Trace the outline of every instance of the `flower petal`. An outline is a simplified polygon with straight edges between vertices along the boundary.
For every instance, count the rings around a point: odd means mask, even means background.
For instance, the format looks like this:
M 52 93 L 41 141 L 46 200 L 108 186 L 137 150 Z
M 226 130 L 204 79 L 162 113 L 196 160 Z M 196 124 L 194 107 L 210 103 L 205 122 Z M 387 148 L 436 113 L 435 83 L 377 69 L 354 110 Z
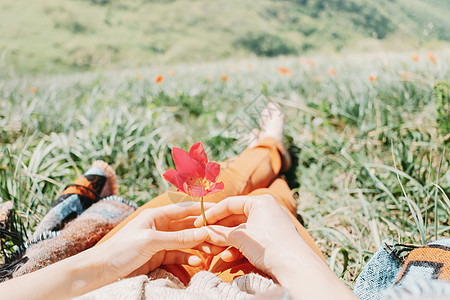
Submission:
M 217 182 L 215 185 L 214 189 L 217 189 L 224 190 L 224 183 L 222 182 Z
M 205 167 L 208 161 L 207 156 L 204 150 L 203 146 L 201 142 L 196 142 L 196 143 L 192 145 L 189 151 L 189 156 L 194 159 L 204 164 Z
M 224 184 L 223 182 L 219 182 L 215 184 L 211 187 L 212 188 L 208 190 L 204 196 L 215 193 L 220 192 L 224 190 Z
M 175 169 L 169 169 L 162 175 L 164 179 L 175 186 L 179 189 L 182 189 L 183 187 L 183 183 L 184 181 L 182 177 L 180 177 Z
M 192 159 L 196 161 L 196 172 L 199 177 L 203 178 L 205 175 L 205 168 L 208 161 L 207 156 L 204 150 L 203 146 L 201 142 L 196 142 L 198 143 L 193 144 L 190 149 L 189 151 L 189 155 Z
M 192 196 L 192 197 L 196 197 L 199 198 L 204 196 L 205 195 L 205 191 L 203 187 L 201 186 L 196 185 L 192 186 L 189 186 L 188 194 Z
M 205 177 L 208 181 L 215 182 L 220 172 L 220 165 L 217 163 L 213 162 L 209 162 L 206 164 L 205 173 Z
M 184 177 L 188 177 L 195 174 L 196 166 L 196 164 L 194 160 L 189 156 L 187 152 L 182 149 L 177 147 L 173 147 L 172 152 L 173 157 L 177 172 L 180 176 Z

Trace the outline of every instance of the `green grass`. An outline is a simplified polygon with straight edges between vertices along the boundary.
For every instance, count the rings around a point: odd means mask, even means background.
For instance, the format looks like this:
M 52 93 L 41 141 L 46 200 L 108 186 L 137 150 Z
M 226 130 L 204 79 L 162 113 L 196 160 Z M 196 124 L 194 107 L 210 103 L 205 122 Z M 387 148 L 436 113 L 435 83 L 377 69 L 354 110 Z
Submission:
M 131 0 L 24 0 L 20 1 L 4 0 L 0 4 L 0 78 L 9 78 L 26 74 L 67 73 L 98 69 L 109 69 L 155 65 L 167 63 L 215 61 L 221 59 L 257 56 L 300 55 L 322 52 L 331 53 L 351 49 L 373 51 L 382 48 L 393 50 L 419 50 L 434 47 L 447 47 L 450 40 L 448 15 L 450 10 L 447 0 L 379 0 L 375 2 L 368 0 L 295 0 L 284 1 L 266 0 L 257 1 L 247 0 L 155 0 L 151 1 Z
M 148 68 L 99 73 L 83 73 L 67 76 L 33 77 L 0 81 L 0 196 L 3 201 L 13 200 L 29 234 L 52 202 L 69 182 L 79 175 L 96 159 L 102 159 L 114 165 L 119 178 L 121 195 L 142 205 L 169 187 L 160 175 L 172 165 L 170 149 L 175 146 L 186 148 L 196 141 L 204 141 L 211 160 L 220 160 L 240 152 L 242 135 L 256 125 L 257 112 L 267 97 L 280 103 L 286 115 L 285 142 L 298 159 L 290 177 L 299 205 L 299 212 L 306 221 L 307 228 L 327 257 L 335 273 L 352 287 L 353 281 L 384 239 L 405 243 L 422 243 L 450 235 L 449 217 L 450 209 L 450 157 L 448 123 L 448 52 L 435 52 L 438 63 L 433 65 L 422 52 L 418 63 L 410 59 L 409 54 L 326 56 L 306 57 L 316 64 L 311 65 L 296 57 Z M 276 69 L 283 66 L 293 70 L 291 75 L 280 74 Z M 164 75 L 163 84 L 156 84 L 153 80 L 158 73 Z M 229 75 L 226 83 L 221 80 L 221 75 Z M 337 71 L 335 75 L 328 74 L 331 67 Z M 369 75 L 377 76 L 374 82 L 369 81 Z

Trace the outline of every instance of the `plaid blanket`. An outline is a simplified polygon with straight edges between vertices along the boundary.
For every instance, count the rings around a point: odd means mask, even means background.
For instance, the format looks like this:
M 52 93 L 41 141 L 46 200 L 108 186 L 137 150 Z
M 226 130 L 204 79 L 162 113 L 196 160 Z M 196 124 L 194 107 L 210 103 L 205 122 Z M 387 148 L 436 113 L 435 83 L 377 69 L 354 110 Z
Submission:
M 75 180 L 72 184 L 68 185 L 60 196 L 54 202 L 46 215 L 41 221 L 37 227 L 33 235 L 33 239 L 38 239 L 44 232 L 61 230 L 66 223 L 75 218 L 101 198 L 113 195 L 117 195 L 118 189 L 117 181 L 114 170 L 105 162 L 96 160 L 83 176 Z
M 48 212 L 38 225 L 32 238 L 23 243 L 12 258 L 8 259 L 0 269 L 0 282 L 37 270 L 87 249 L 91 247 L 120 222 L 137 209 L 136 205 L 116 195 L 118 190 L 117 181 L 114 171 L 108 164 L 102 161 L 96 161 L 83 176 L 77 179 L 74 183 L 67 186 L 61 195 L 52 205 Z M 5 202 L 0 205 L 0 228 L 5 227 L 12 210 L 12 203 Z

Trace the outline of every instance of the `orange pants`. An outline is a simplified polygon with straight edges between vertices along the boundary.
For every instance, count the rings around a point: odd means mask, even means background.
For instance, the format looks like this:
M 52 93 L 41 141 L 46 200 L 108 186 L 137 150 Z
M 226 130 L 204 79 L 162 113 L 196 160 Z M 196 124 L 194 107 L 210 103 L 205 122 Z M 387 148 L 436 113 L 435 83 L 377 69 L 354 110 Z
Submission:
M 285 180 L 278 176 L 282 166 L 282 159 L 285 154 L 283 145 L 275 138 L 265 138 L 255 148 L 247 149 L 239 155 L 221 163 L 221 170 L 218 181 L 223 181 L 225 188 L 223 192 L 212 194 L 204 197 L 204 201 L 216 203 L 230 196 L 245 195 L 261 195 L 268 194 L 274 197 L 279 204 L 287 209 L 300 235 L 319 257 L 325 260 L 321 252 L 317 247 L 312 238 L 296 218 L 296 202 Z M 225 282 L 229 282 L 238 276 L 254 272 L 270 277 L 254 267 L 245 258 L 229 263 L 222 261 L 219 255 L 212 257 L 195 250 L 186 251 L 204 258 L 206 267 L 193 267 L 185 265 L 168 265 L 163 267 L 179 278 L 184 284 L 188 284 L 193 275 L 202 270 L 207 270 L 214 273 Z M 141 207 L 107 234 L 99 243 L 103 242 L 112 236 L 126 224 L 143 210 L 186 201 L 194 201 L 188 196 L 181 193 L 168 191 L 158 196 Z

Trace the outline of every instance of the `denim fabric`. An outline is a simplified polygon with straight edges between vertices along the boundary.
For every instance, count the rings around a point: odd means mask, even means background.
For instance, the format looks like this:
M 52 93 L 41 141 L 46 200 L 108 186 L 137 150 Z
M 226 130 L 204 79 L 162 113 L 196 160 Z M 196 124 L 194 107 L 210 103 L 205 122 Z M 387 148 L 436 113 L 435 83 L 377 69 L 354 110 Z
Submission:
M 386 294 L 383 300 L 407 300 L 418 299 L 422 300 L 427 299 L 450 299 L 450 281 L 427 279 L 429 280 L 425 280 L 421 279 L 423 280 L 409 281 L 401 285 L 397 286 L 386 291 Z
M 382 298 L 386 290 L 392 286 L 397 278 L 402 267 L 399 261 L 395 259 L 394 249 L 388 246 L 384 240 L 382 247 L 373 256 L 356 280 L 354 288 L 354 293 L 360 298 L 364 300 L 377 300 Z
M 433 242 L 428 243 L 428 245 L 439 245 L 443 246 L 448 247 L 450 248 L 450 238 L 443 238 L 445 239 L 441 239 Z
M 427 249 L 434 248 L 446 249 L 450 248 L 450 238 L 446 238 L 428 244 L 428 247 L 400 245 L 389 246 L 384 240 L 382 247 L 375 254 L 363 270 L 355 282 L 354 293 L 360 298 L 364 300 L 376 300 L 381 299 L 386 300 L 409 299 L 450 299 L 450 281 L 446 280 L 435 280 L 438 278 L 443 266 L 448 266 L 448 254 L 431 254 L 427 257 L 417 256 L 417 253 L 424 253 Z M 397 279 L 401 273 L 403 275 L 397 283 Z M 406 257 L 405 263 L 400 256 Z M 404 267 L 404 273 L 401 272 Z

